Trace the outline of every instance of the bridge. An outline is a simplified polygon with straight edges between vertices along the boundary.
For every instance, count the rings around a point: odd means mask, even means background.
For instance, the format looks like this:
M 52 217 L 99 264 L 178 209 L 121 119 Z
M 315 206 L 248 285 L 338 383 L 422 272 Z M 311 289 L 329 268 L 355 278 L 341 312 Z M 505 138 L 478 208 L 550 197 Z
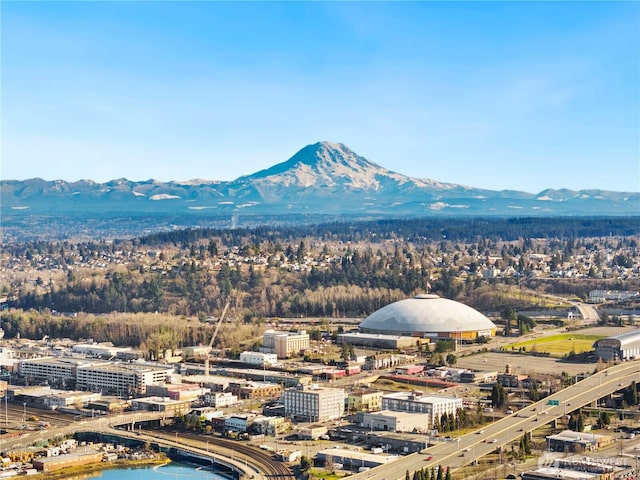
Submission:
M 411 474 L 418 469 L 440 465 L 452 468 L 458 468 L 473 463 L 476 459 L 491 453 L 522 437 L 526 433 L 552 422 L 579 408 L 586 406 L 635 382 L 640 382 L 640 361 L 630 361 L 606 369 L 489 425 L 468 434 L 458 437 L 452 442 L 443 442 L 385 465 L 378 466 L 368 471 L 349 476 L 350 480 L 404 480 L 407 469 Z
M 194 460 L 220 470 L 219 473 L 230 473 L 233 478 L 241 478 L 261 480 L 267 478 L 275 480 L 294 480 L 295 478 L 289 468 L 258 449 L 236 442 L 209 437 L 180 434 L 169 435 L 164 433 L 138 429 L 143 424 L 150 422 L 164 423 L 171 418 L 164 412 L 131 412 L 112 416 L 81 420 L 67 425 L 34 432 L 27 432 L 18 437 L 4 440 L 0 446 L 1 451 L 5 451 L 27 447 L 45 439 L 68 436 L 78 433 L 92 433 L 98 435 L 115 437 L 142 443 L 150 442 L 160 450 Z
M 411 474 L 420 468 L 440 465 L 452 468 L 458 468 L 473 463 L 477 459 L 518 440 L 523 435 L 617 391 L 635 382 L 640 382 L 640 360 L 626 362 L 606 369 L 474 432 L 458 437 L 453 442 L 443 442 L 385 465 L 378 466 L 368 471 L 352 475 L 349 479 L 403 480 L 407 469 Z M 227 465 L 236 472 L 250 478 L 260 478 L 277 467 L 266 463 L 269 458 L 257 449 L 235 442 L 230 443 L 225 447 L 220 439 L 203 440 L 199 437 L 182 435 L 181 440 L 160 433 L 145 431 L 144 435 L 134 432 L 136 425 L 152 421 L 162 422 L 167 416 L 162 412 L 133 412 L 114 416 L 81 421 L 45 431 L 34 432 L 3 442 L 2 450 L 31 445 L 39 440 L 82 432 L 109 434 L 155 443 Z M 269 478 L 294 479 L 290 471 L 281 465 L 285 470 L 268 474 Z M 216 457 L 207 444 L 226 449 L 227 454 L 219 453 Z M 234 460 L 234 451 L 243 456 L 244 460 Z M 125 425 L 129 428 L 128 432 L 113 427 Z M 243 453 L 239 452 L 244 448 L 249 450 Z

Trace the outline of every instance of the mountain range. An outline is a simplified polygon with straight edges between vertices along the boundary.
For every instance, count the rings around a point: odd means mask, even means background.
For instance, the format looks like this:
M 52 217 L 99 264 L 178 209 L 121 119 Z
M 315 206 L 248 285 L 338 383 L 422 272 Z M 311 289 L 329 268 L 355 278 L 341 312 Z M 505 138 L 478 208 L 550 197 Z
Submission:
M 38 179 L 0 181 L 2 216 L 42 215 L 47 216 L 74 215 L 90 218 L 102 215 L 134 215 L 157 214 L 167 215 L 206 214 L 213 217 L 235 215 L 311 215 L 442 216 L 634 216 L 640 214 L 640 194 L 597 190 L 545 190 L 536 194 L 510 190 L 494 191 L 406 176 L 379 166 L 358 155 L 343 144 L 320 142 L 303 148 L 288 160 L 261 171 L 229 181 L 192 180 L 186 182 L 134 181 L 119 179 L 103 183 L 86 180 L 71 182 L 61 180 L 49 181 Z

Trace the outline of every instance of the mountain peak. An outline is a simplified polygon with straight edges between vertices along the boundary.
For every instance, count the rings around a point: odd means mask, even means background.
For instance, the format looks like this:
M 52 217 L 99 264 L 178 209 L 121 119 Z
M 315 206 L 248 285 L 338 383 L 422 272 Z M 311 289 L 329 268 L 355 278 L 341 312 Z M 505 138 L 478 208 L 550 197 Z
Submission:
M 305 146 L 286 161 L 246 177 L 240 177 L 242 181 L 248 180 L 269 179 L 273 181 L 281 181 L 285 178 L 289 178 L 286 183 L 291 184 L 294 177 L 299 180 L 298 184 L 305 186 L 318 183 L 331 186 L 337 178 L 350 183 L 347 179 L 362 179 L 363 176 L 370 177 L 366 183 L 371 184 L 372 176 L 382 173 L 392 173 L 358 155 L 342 143 L 335 143 L 324 141 Z M 356 181 L 351 186 L 355 186 L 362 182 Z

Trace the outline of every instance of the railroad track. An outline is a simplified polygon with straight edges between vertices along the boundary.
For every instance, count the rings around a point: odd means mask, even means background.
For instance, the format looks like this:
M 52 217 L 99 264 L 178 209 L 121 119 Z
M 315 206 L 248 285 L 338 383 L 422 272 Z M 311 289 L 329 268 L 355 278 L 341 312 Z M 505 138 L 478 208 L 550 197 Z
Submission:
M 237 441 L 223 439 L 195 434 L 185 433 L 180 433 L 180 437 L 182 441 L 189 440 L 188 444 L 204 450 L 209 448 L 209 445 L 217 448 L 216 453 L 221 453 L 230 458 L 243 461 L 267 478 L 275 480 L 295 480 L 296 478 L 290 468 L 281 462 L 273 459 L 270 455 L 255 447 L 243 444 Z M 156 431 L 149 430 L 145 430 L 144 433 L 150 436 L 157 436 L 169 441 L 174 440 L 174 435 L 161 433 Z M 233 452 L 233 455 L 225 454 L 224 450 Z

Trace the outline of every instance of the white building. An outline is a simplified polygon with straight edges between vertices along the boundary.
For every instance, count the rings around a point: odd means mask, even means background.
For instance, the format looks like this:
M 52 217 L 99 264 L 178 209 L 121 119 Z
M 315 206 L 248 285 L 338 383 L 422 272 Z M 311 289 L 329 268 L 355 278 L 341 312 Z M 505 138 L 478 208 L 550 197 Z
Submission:
M 77 369 L 77 387 L 94 391 L 101 391 L 105 393 L 114 393 L 120 395 L 145 394 L 147 385 L 160 385 L 164 383 L 167 377 L 173 373 L 173 367 L 141 363 L 105 363 L 107 364 L 83 366 Z
M 240 361 L 247 364 L 254 365 L 262 367 L 271 366 L 275 366 L 278 362 L 278 358 L 275 353 L 253 352 L 249 351 L 245 351 L 240 354 Z
M 49 381 L 50 383 L 75 381 L 77 376 L 77 369 L 83 367 L 104 364 L 104 362 L 81 359 L 59 358 L 46 357 L 42 358 L 38 358 L 21 360 L 18 365 L 18 373 L 24 377 Z
M 363 415 L 362 426 L 368 429 L 373 430 L 395 432 L 409 432 L 424 433 L 428 427 L 428 419 L 423 413 L 416 413 L 384 411 L 379 412 L 365 413 Z
M 429 421 L 428 427 L 430 428 L 439 423 L 440 419 L 443 414 L 450 414 L 457 415 L 457 410 L 464 407 L 461 398 L 438 396 L 424 396 L 422 392 L 416 391 L 411 392 L 397 392 L 383 395 L 382 400 L 382 409 L 401 412 L 406 412 L 427 414 Z
M 238 397 L 230 392 L 216 392 L 205 394 L 204 399 L 205 404 L 208 405 L 219 408 L 222 408 L 234 405 L 238 403 Z
M 73 406 L 84 406 L 90 402 L 98 400 L 101 398 L 101 394 L 94 392 L 83 392 L 73 391 L 71 392 L 61 392 L 49 395 L 43 398 L 45 407 L 53 410 L 55 409 Z
M 238 432 L 246 432 L 256 415 L 233 415 L 225 419 L 225 430 L 229 431 Z
M 344 389 L 319 387 L 315 384 L 310 387 L 286 389 L 281 399 L 285 407 L 285 416 L 298 420 L 314 422 L 332 420 L 341 418 L 344 413 L 345 393 Z

